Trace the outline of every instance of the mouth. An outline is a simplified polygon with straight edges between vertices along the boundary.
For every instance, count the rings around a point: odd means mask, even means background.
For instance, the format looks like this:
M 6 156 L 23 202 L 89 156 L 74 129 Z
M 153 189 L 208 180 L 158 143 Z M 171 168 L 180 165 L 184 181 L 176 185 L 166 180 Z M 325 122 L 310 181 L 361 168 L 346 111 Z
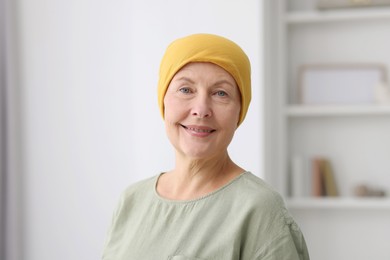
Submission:
M 188 125 L 188 126 L 180 124 L 180 126 L 181 126 L 186 129 L 193 132 L 198 133 L 212 133 L 216 131 L 216 130 L 209 127 L 202 126 L 198 126 Z

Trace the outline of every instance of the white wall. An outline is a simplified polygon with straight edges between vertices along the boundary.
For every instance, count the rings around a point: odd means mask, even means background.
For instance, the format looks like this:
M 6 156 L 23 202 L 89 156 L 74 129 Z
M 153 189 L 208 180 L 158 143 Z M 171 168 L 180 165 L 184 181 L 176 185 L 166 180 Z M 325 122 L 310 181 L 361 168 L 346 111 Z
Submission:
M 253 100 L 246 120 L 239 129 L 231 146 L 231 156 L 240 164 L 258 175 L 263 176 L 263 141 L 261 67 L 262 51 L 261 0 L 202 0 L 192 1 L 174 0 L 104 1 L 100 0 L 36 1 L 19 0 L 18 14 L 19 64 L 22 99 L 23 147 L 23 229 L 24 233 L 23 252 L 25 260 L 99 259 L 112 212 L 121 191 L 130 183 L 169 169 L 173 164 L 173 153 L 166 138 L 156 101 L 156 87 L 159 63 L 167 44 L 174 39 L 191 33 L 202 32 L 217 33 L 232 39 L 241 45 L 251 59 L 253 72 Z

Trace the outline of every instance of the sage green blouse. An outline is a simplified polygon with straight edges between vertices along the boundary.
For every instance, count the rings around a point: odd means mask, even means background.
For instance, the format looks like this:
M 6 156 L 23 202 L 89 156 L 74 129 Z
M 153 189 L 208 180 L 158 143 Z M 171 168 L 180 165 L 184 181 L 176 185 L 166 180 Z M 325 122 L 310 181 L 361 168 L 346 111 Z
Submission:
M 121 197 L 120 202 L 114 216 L 103 253 L 102 260 L 163 260 L 167 259 L 178 260 L 301 260 L 309 260 L 308 251 L 301 231 L 286 209 L 280 195 L 258 177 L 249 172 L 245 172 L 220 189 L 208 195 L 195 200 L 183 201 L 173 201 L 162 198 L 156 192 L 156 185 L 159 175 L 137 183 L 127 188 Z

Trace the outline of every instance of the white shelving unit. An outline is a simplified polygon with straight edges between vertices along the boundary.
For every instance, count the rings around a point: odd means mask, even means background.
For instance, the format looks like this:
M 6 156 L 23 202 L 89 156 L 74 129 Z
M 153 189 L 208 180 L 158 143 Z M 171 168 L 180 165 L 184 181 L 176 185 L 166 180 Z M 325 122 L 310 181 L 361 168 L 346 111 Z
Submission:
M 388 77 L 390 73 L 390 6 L 378 8 L 354 8 L 335 10 L 317 10 L 315 0 L 265 0 L 265 88 L 266 178 L 286 199 L 287 205 L 305 233 L 312 258 L 317 260 L 334 259 L 390 259 L 386 241 L 390 241 L 390 104 L 324 105 L 303 105 L 298 102 L 298 72 L 301 65 L 324 63 L 379 63 L 385 65 Z M 313 198 L 310 193 L 311 159 L 318 155 L 328 157 L 332 164 L 340 196 L 333 198 Z M 291 197 L 290 191 L 291 173 L 291 159 L 299 156 L 305 164 L 302 173 L 304 177 L 304 196 L 299 198 Z M 387 198 L 355 198 L 353 192 L 355 186 L 363 183 L 386 190 Z M 365 235 L 359 237 L 357 230 L 365 230 Z
M 344 106 L 340 105 L 336 106 L 315 106 L 291 105 L 286 108 L 286 116 L 291 118 L 296 117 L 308 117 L 312 116 L 316 117 L 325 116 L 366 116 L 373 115 L 371 116 L 380 115 L 386 115 L 390 116 L 390 105 L 368 105 Z
M 380 198 L 382 199 L 374 198 L 356 198 L 350 197 L 348 198 L 301 198 L 289 199 L 286 201 L 288 207 L 294 210 L 301 210 L 322 209 L 326 210 L 330 209 L 337 210 L 371 210 L 375 209 L 382 210 L 390 210 L 390 199 L 386 198 Z
M 296 11 L 286 14 L 285 19 L 285 23 L 292 24 L 316 23 L 331 22 L 349 21 L 358 20 L 388 19 L 390 19 L 390 9 L 376 8 L 372 8 L 369 10 L 365 9 L 361 10 L 357 10 L 327 11 L 312 11 L 314 10 L 306 11 Z

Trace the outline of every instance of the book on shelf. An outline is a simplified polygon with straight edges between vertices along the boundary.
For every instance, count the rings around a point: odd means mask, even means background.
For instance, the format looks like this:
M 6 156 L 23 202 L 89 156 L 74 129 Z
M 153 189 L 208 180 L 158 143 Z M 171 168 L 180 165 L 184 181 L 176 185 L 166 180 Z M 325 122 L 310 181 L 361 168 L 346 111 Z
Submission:
M 316 158 L 312 159 L 312 196 L 318 197 L 323 196 L 324 196 L 325 192 L 323 178 L 321 170 L 321 158 Z
M 312 196 L 318 197 L 329 196 L 335 197 L 339 195 L 335 177 L 331 163 L 329 159 L 322 157 L 317 157 L 312 159 Z

